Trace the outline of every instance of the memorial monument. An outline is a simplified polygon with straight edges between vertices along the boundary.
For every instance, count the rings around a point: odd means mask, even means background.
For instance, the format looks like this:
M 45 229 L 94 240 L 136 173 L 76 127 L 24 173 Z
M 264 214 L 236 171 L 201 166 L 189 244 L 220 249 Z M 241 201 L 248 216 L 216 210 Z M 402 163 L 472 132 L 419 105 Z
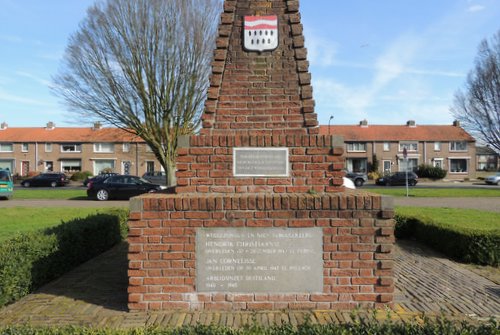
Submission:
M 208 95 L 200 134 L 179 139 L 176 195 L 148 195 L 132 199 L 129 226 L 129 310 L 186 309 L 257 310 L 287 309 L 349 309 L 358 306 L 370 308 L 391 305 L 393 297 L 393 211 L 391 202 L 381 196 L 343 189 L 343 142 L 340 137 L 319 135 L 299 9 L 298 0 L 226 0 L 221 18 Z

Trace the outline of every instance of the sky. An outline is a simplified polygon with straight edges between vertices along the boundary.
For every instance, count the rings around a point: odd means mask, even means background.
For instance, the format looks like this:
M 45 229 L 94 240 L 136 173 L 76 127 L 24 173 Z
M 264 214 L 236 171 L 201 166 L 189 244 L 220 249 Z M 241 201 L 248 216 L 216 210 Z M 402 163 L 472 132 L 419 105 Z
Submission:
M 365 119 L 371 124 L 404 124 L 409 120 L 415 120 L 419 124 L 451 124 L 453 120 L 450 110 L 456 90 L 464 87 L 467 74 L 473 67 L 479 43 L 485 38 L 491 38 L 500 28 L 500 0 L 301 0 L 300 5 L 319 124 L 356 124 Z M 57 74 L 70 35 L 75 32 L 94 0 L 0 0 L 0 122 L 5 122 L 11 127 L 43 127 L 50 120 L 58 126 L 91 126 L 76 123 L 62 102 L 50 92 L 53 77 Z

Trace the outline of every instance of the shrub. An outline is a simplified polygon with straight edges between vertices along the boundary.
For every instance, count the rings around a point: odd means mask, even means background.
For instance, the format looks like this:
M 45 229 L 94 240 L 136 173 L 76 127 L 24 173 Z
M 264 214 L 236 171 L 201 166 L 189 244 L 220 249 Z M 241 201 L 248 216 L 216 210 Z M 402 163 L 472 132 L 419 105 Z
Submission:
M 395 234 L 397 238 L 412 238 L 433 248 L 456 260 L 484 265 L 498 266 L 500 263 L 500 231 L 490 231 L 475 229 L 456 227 L 450 227 L 430 218 L 408 216 L 400 214 L 395 214 L 396 226 Z
M 13 302 L 49 281 L 54 279 L 78 265 L 94 257 L 113 246 L 126 237 L 127 225 L 127 210 L 113 210 L 106 214 L 97 214 L 65 222 L 56 227 L 47 229 L 40 232 L 24 233 L 4 242 L 0 246 L 0 306 Z
M 92 173 L 88 171 L 82 171 L 84 172 L 77 171 L 79 172 L 75 172 L 71 177 L 70 180 L 75 181 L 82 181 L 91 176 L 92 176 Z
M 417 174 L 419 178 L 427 178 L 435 180 L 445 178 L 447 174 L 447 171 L 441 168 L 436 166 L 436 167 L 429 165 L 428 165 L 423 164 L 418 166 L 416 173 Z
M 372 171 L 374 172 L 369 172 L 367 175 L 369 180 L 375 180 L 381 177 L 381 176 L 379 172 Z

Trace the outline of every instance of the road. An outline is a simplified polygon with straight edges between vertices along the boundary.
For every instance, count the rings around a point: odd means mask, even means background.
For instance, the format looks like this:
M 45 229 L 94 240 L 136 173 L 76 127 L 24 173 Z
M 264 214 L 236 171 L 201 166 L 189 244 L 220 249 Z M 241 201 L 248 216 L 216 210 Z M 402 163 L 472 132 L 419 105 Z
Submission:
M 119 207 L 129 207 L 129 201 L 105 201 L 83 200 L 0 200 L 0 208 L 15 207 L 65 207 L 84 208 Z

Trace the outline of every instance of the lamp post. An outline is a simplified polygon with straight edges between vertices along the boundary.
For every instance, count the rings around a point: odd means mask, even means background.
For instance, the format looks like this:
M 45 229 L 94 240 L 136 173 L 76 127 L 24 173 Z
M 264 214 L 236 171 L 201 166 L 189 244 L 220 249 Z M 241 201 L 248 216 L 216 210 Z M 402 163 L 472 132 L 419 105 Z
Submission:
M 332 120 L 334 117 L 335 116 L 331 115 L 328 122 L 328 135 L 331 135 L 330 124 Z

